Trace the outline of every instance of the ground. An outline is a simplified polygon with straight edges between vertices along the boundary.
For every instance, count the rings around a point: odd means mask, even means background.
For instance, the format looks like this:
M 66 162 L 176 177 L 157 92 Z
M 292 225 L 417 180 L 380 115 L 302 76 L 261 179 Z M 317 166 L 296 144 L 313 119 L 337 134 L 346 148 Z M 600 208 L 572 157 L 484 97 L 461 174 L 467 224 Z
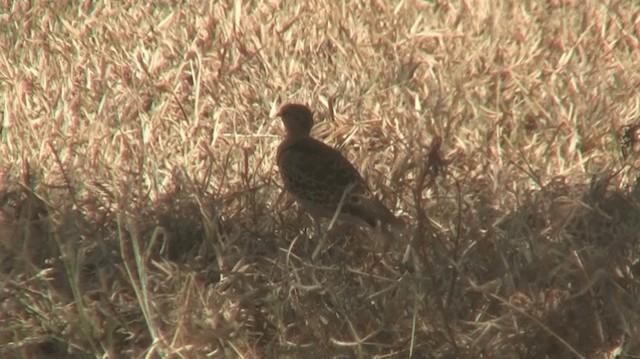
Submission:
M 0 357 L 16 358 L 640 358 L 640 183 L 640 4 L 632 0 L 372 1 L 168 1 L 146 2 L 106 1 L 0 2 L 0 93 L 2 122 L 0 144 Z M 355 164 L 381 200 L 405 221 L 405 228 L 385 237 L 372 230 L 320 221 L 319 229 L 283 190 L 274 155 L 284 131 L 274 114 L 281 103 L 304 102 L 314 109 L 317 125 L 311 134 L 340 150 Z M 325 235 L 327 246 L 313 259 L 312 254 Z

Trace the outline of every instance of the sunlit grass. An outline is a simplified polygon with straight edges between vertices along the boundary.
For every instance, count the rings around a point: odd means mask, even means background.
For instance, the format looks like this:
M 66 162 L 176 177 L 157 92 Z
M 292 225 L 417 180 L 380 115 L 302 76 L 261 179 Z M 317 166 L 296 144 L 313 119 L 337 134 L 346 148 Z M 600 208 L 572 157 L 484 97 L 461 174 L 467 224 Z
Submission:
M 481 1 L 265 2 L 245 3 L 238 1 L 219 2 L 11 2 L 0 4 L 0 95 L 3 119 L 0 148 L 0 261 L 3 289 L 0 299 L 0 357 L 161 357 L 182 358 L 217 357 L 543 358 L 639 356 L 640 190 L 637 184 L 640 147 L 640 6 L 630 1 Z M 375 232 L 337 224 L 328 234 L 328 249 L 311 261 L 319 236 L 310 220 L 283 191 L 273 157 L 284 130 L 273 114 L 283 102 L 305 102 L 316 111 L 313 135 L 338 148 L 358 167 L 380 198 L 408 224 L 381 253 Z

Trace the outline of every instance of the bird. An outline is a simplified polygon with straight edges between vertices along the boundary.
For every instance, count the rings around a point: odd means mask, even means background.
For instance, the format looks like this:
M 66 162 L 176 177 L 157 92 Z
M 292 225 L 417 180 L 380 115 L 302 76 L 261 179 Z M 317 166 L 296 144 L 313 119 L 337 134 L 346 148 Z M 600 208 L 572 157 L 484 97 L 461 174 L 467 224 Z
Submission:
M 311 130 L 314 124 L 312 111 L 305 105 L 297 103 L 289 103 L 281 106 L 276 115 L 282 119 L 286 133 L 284 139 L 277 148 L 276 159 L 285 190 L 290 193 L 301 207 L 314 218 L 332 218 L 331 224 L 336 220 L 386 232 L 390 229 L 400 229 L 403 223 L 379 200 L 375 197 L 364 179 L 351 162 L 344 157 L 340 151 L 310 136 Z

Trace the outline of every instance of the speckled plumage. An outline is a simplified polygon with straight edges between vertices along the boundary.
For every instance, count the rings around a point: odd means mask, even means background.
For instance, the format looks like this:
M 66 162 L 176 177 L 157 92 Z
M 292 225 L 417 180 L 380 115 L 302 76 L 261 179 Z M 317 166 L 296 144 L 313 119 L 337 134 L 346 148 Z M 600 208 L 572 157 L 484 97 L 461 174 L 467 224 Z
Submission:
M 286 189 L 308 213 L 315 217 L 333 218 L 344 193 L 345 199 L 337 219 L 373 228 L 390 225 L 397 226 L 400 222 L 380 201 L 375 198 L 364 180 L 354 166 L 337 150 L 309 136 L 313 123 L 313 115 L 309 108 L 300 104 L 286 104 L 277 113 L 282 119 L 286 129 L 286 137 L 277 149 L 277 163 Z

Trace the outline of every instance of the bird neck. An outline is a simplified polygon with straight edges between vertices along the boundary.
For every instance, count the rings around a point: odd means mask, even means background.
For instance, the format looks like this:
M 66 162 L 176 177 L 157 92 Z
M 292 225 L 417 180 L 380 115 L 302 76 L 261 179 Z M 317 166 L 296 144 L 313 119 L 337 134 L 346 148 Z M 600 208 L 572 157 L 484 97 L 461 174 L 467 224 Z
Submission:
M 288 132 L 285 139 L 290 141 L 294 140 L 298 140 L 311 137 L 308 135 L 310 134 L 295 132 Z

